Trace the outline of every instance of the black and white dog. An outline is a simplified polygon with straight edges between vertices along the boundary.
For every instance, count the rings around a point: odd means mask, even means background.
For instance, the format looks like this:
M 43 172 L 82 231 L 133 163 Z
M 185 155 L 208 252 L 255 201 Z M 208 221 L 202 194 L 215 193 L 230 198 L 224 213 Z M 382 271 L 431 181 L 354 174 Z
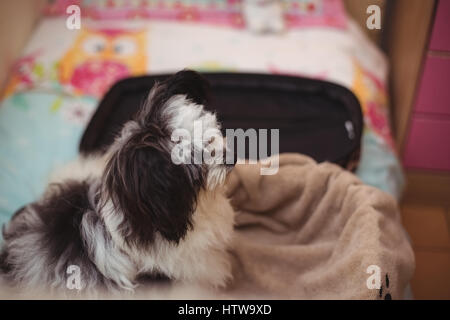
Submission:
M 228 249 L 233 232 L 234 213 L 224 192 L 224 183 L 229 167 L 222 161 L 194 164 L 181 161 L 175 165 L 173 148 L 184 141 L 173 139 L 173 132 L 179 128 L 192 133 L 195 122 L 201 122 L 203 128 L 217 133 L 217 137 L 193 141 L 191 145 L 192 154 L 199 150 L 223 148 L 223 140 L 216 116 L 204 109 L 208 85 L 202 77 L 193 71 L 181 71 L 162 83 L 155 84 L 143 106 L 133 120 L 127 122 L 114 142 L 103 155 L 82 157 L 66 166 L 54 175 L 41 199 L 20 209 L 3 228 L 4 243 L 0 255 L 1 275 L 12 284 L 27 288 L 36 287 L 66 288 L 68 266 L 79 266 L 83 289 L 132 290 L 138 285 L 141 276 L 161 275 L 175 281 L 215 287 L 224 286 L 231 277 L 231 265 Z M 212 157 L 224 157 L 224 153 L 213 153 Z

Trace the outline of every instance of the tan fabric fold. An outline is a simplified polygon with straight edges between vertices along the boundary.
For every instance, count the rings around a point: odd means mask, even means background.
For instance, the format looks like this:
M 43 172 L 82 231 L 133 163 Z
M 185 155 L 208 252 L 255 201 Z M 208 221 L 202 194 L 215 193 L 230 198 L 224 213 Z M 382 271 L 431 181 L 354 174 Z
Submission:
M 309 299 L 384 299 L 388 293 L 394 299 L 401 299 L 414 271 L 414 254 L 402 225 L 396 201 L 389 195 L 375 188 L 365 185 L 353 174 L 329 163 L 316 164 L 311 158 L 297 154 L 282 154 L 280 158 L 280 166 L 277 174 L 269 176 L 260 175 L 260 165 L 237 165 L 228 179 L 228 189 L 236 214 L 236 234 L 233 251 L 234 263 L 234 281 L 228 293 L 232 295 L 264 295 L 282 298 Z M 368 287 L 367 280 L 372 274 L 366 272 L 370 265 L 379 266 L 382 291 Z

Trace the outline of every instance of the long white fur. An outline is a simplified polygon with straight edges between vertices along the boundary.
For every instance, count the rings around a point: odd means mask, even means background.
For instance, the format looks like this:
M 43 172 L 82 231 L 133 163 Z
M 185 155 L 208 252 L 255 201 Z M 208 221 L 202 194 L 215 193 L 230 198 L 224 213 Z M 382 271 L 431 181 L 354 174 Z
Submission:
M 192 217 L 193 227 L 178 244 L 171 243 L 157 234 L 155 240 L 150 249 L 144 250 L 126 244 L 119 228 L 125 218 L 122 213 L 113 206 L 111 201 L 107 201 L 105 206 L 99 208 L 104 223 L 113 240 L 113 245 L 108 244 L 102 236 L 102 232 L 96 232 L 96 226 L 89 221 L 89 215 L 83 218 L 82 225 L 82 234 L 90 245 L 88 249 L 94 252 L 95 265 L 107 277 L 118 283 L 121 288 L 132 291 L 135 287 L 135 278 L 139 273 L 148 272 L 157 272 L 162 273 L 177 281 L 205 285 L 215 287 L 224 286 L 231 277 L 231 265 L 228 250 L 233 233 L 234 213 L 229 201 L 226 197 L 223 185 L 226 177 L 226 169 L 214 163 L 209 166 L 207 181 L 207 190 L 202 190 L 198 196 L 197 207 Z M 118 149 L 126 140 L 129 133 L 136 129 L 137 122 L 129 122 L 122 131 L 121 137 L 116 140 L 108 153 L 102 156 L 81 157 L 75 161 L 58 170 L 51 177 L 50 182 L 62 182 L 67 179 L 83 181 L 87 178 L 100 178 L 104 172 L 107 160 L 111 152 Z M 214 114 L 204 111 L 202 106 L 193 104 L 182 95 L 177 95 L 168 101 L 164 109 L 165 115 L 171 119 L 169 125 L 171 129 L 183 128 L 194 134 L 193 121 L 202 121 L 204 130 L 211 129 L 220 132 L 220 127 Z M 193 141 L 200 148 L 204 148 L 206 141 Z M 215 139 L 212 143 L 224 143 L 219 139 Z

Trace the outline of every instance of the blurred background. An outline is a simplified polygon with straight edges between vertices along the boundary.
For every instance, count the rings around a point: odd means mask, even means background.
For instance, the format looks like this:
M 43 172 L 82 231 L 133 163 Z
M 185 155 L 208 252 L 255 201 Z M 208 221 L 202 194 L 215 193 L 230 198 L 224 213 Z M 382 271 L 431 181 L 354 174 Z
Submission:
M 252 2 L 248 7 L 243 0 L 157 0 L 108 0 L 76 1 L 16 0 L 0 2 L 0 86 L 1 90 L 0 123 L 0 223 L 5 222 L 18 207 L 34 199 L 42 190 L 46 176 L 53 167 L 73 158 L 76 154 L 80 138 L 100 99 L 116 81 L 130 76 L 169 73 L 185 68 L 206 72 L 246 72 L 307 77 L 336 83 L 350 89 L 358 99 L 363 113 L 364 127 L 360 157 L 355 173 L 365 182 L 386 191 L 399 200 L 404 225 L 411 238 L 416 256 L 416 271 L 411 283 L 414 299 L 450 299 L 450 157 L 450 0 L 291 0 L 269 1 L 272 5 L 263 14 L 270 18 L 263 20 Z M 81 29 L 76 29 L 76 11 L 66 11 L 71 4 L 80 7 Z

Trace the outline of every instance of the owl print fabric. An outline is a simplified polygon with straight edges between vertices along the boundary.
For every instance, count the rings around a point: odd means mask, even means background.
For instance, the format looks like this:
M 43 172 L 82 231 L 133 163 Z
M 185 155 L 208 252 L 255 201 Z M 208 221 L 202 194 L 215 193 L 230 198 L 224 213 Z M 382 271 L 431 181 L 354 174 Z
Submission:
M 99 98 L 117 81 L 130 76 L 144 74 L 147 70 L 148 59 L 147 50 L 148 41 L 147 27 L 109 27 L 102 24 L 83 27 L 79 30 L 69 30 L 64 27 L 65 19 L 57 18 L 55 19 L 47 19 L 36 32 L 35 36 L 27 47 L 23 56 L 14 64 L 6 89 L 3 93 L 3 98 L 19 92 L 35 89 L 44 89 L 79 96 L 84 95 Z M 46 38 L 51 34 L 52 40 Z
M 93 28 L 84 28 L 79 33 L 73 45 L 59 62 L 59 77 L 61 84 L 70 86 L 76 94 L 82 94 L 100 97 L 109 89 L 109 87 L 119 80 L 130 76 L 143 73 L 146 69 L 146 30 L 129 30 Z

